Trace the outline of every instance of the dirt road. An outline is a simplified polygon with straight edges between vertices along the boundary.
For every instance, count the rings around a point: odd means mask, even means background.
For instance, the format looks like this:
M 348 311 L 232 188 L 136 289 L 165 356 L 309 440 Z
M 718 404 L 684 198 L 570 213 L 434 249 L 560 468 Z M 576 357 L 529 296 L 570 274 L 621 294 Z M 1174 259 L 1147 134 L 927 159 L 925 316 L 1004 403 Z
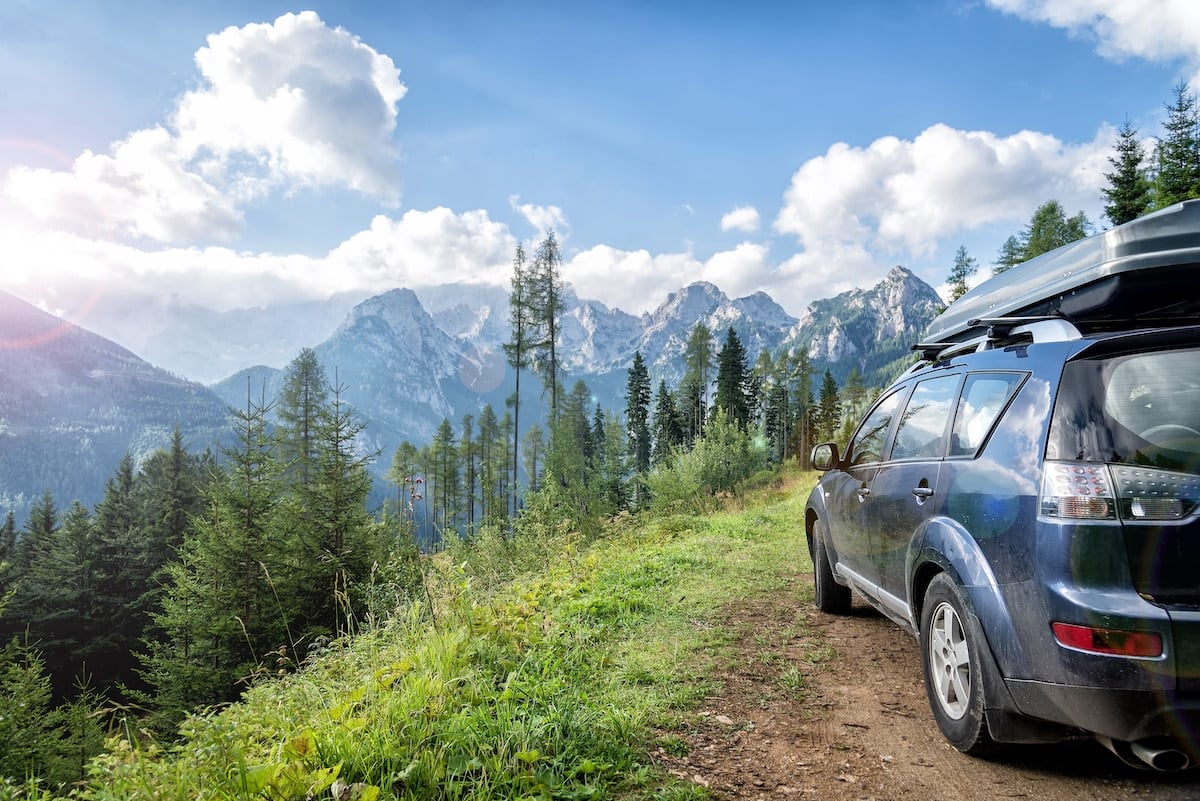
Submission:
M 722 685 L 689 719 L 687 730 L 665 733 L 656 757 L 676 775 L 709 788 L 715 797 L 727 799 L 820 799 L 824 801 L 974 801 L 978 799 L 1023 799 L 1111 801 L 1200 799 L 1200 771 L 1165 775 L 1128 768 L 1094 741 L 1016 748 L 989 762 L 962 755 L 944 742 L 934 723 L 923 688 L 917 642 L 856 598 L 853 615 L 835 618 L 818 612 L 811 606 L 811 577 L 797 577 L 790 592 L 769 600 L 740 605 L 730 611 L 727 624 L 736 637 L 735 656 L 718 668 Z

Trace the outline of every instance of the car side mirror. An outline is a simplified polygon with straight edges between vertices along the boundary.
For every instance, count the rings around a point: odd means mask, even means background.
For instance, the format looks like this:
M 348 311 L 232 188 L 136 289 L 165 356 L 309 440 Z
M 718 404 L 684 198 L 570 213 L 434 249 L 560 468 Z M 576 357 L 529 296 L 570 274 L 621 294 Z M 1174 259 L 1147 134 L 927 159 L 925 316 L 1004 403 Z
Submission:
M 836 443 L 824 443 L 815 446 L 812 450 L 810 458 L 810 464 L 813 469 L 824 472 L 829 470 L 835 466 L 839 461 L 839 450 Z

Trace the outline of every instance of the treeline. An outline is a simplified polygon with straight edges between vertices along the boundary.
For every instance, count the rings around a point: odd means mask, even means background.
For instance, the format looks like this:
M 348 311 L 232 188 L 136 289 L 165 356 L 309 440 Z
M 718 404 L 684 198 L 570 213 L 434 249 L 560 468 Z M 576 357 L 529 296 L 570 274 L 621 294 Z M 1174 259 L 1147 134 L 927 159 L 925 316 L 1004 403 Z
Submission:
M 798 456 L 805 460 L 813 443 L 841 437 L 870 394 L 856 368 L 841 389 L 829 371 L 816 377 L 805 352 L 760 353 L 752 365 L 735 328 L 729 327 L 721 341 L 702 321 L 692 329 L 683 355 L 684 373 L 678 385 L 670 388 L 661 378 L 655 388 L 642 354 L 636 352 L 627 376 L 624 409 L 607 411 L 594 401 L 586 384 L 579 380 L 568 390 L 562 383 L 557 349 L 562 286 L 560 253 L 552 230 L 528 260 L 522 245 L 516 251 L 510 288 L 510 338 L 504 349 L 516 376 L 516 388 L 500 418 L 490 405 L 456 423 L 444 418 L 425 446 L 404 442 L 395 452 L 388 476 L 398 488 L 401 513 L 429 547 L 488 529 L 509 530 L 524 498 L 545 490 L 568 498 L 565 515 L 580 529 L 603 516 L 700 497 L 704 493 L 728 490 L 755 469 Z M 521 430 L 521 376 L 526 372 L 540 379 L 549 432 L 534 423 Z
M 1200 114 L 1196 96 L 1185 81 L 1174 86 L 1172 99 L 1164 105 L 1163 136 L 1148 146 L 1127 118 L 1120 129 L 1109 163 L 1113 171 L 1105 173 L 1106 185 L 1101 189 L 1105 202 L 1103 215 L 1114 227 L 1185 200 L 1200 198 Z M 1003 242 L 993 262 L 992 275 L 998 274 L 1018 264 L 1094 233 L 1095 227 L 1082 211 L 1068 217 L 1060 202 L 1052 199 L 1039 206 L 1026 227 Z M 978 272 L 978 261 L 970 256 L 965 246 L 960 246 L 947 277 L 951 303 L 968 291 L 970 279 Z

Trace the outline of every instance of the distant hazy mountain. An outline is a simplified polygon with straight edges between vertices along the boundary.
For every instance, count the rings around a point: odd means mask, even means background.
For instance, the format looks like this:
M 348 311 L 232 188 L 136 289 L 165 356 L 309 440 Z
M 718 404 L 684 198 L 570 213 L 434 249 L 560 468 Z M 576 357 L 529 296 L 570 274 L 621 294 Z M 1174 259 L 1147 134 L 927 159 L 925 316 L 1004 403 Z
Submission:
M 225 404 L 209 389 L 158 369 L 112 342 L 44 312 L 6 292 L 0 291 L 0 515 L 12 508 L 20 525 L 33 499 L 50 489 L 61 511 L 75 498 L 91 506 L 101 498 L 105 484 L 126 451 L 139 462 L 156 450 L 168 446 L 174 427 L 178 424 L 190 449 L 215 448 L 229 427 Z M 227 433 L 222 444 L 231 444 Z
M 261 364 L 281 366 L 289 362 L 301 348 L 314 346 L 329 337 L 353 306 L 367 296 L 361 293 L 342 293 L 326 300 L 282 303 L 265 308 L 240 308 L 222 312 L 194 305 L 170 304 L 154 312 L 139 310 L 118 323 L 109 323 L 117 327 L 109 335 L 157 366 L 206 384 L 222 380 L 248 365 Z
M 47 486 L 63 504 L 75 497 L 93 503 L 126 447 L 139 457 L 164 443 L 177 419 L 193 444 L 212 445 L 224 422 L 223 402 L 239 408 L 279 397 L 285 366 L 304 345 L 296 345 L 285 357 L 278 343 L 293 342 L 306 325 L 305 309 L 293 305 L 285 333 L 276 337 L 274 365 L 246 368 L 207 389 L 152 367 L 113 343 L 44 314 L 13 297 L 0 295 L 0 342 L 22 342 L 0 348 L 0 505 L 20 506 Z M 713 284 L 697 282 L 671 294 L 655 311 L 638 317 L 565 293 L 559 346 L 567 388 L 582 378 L 603 409 L 622 414 L 627 370 L 637 350 L 646 361 L 654 387 L 663 379 L 673 388 L 682 376 L 685 345 L 696 322 L 705 323 L 719 347 L 732 325 L 753 361 L 761 350 L 805 349 L 818 371 L 830 367 L 840 381 L 856 366 L 870 385 L 886 382 L 943 303 L 931 287 L 899 266 L 875 287 L 811 303 L 799 320 L 790 316 L 764 292 L 732 300 Z M 507 288 L 488 285 L 459 284 L 387 291 L 353 305 L 326 337 L 309 344 L 366 426 L 361 447 L 380 454 L 374 472 L 381 477 L 401 440 L 424 444 L 444 417 L 459 430 L 464 414 L 477 415 L 486 403 L 501 417 L 515 384 L 501 347 L 510 334 Z M 209 330 L 236 325 L 240 334 L 267 337 L 284 316 L 277 310 L 242 310 L 236 315 L 188 314 L 170 330 L 189 330 L 193 360 L 212 347 L 214 365 L 233 357 L 228 344 L 239 340 L 230 332 Z M 522 430 L 545 413 L 540 381 L 527 372 L 522 383 Z M 326 328 L 328 315 L 348 301 L 343 296 L 312 312 L 311 339 Z M 264 352 L 265 345 L 248 343 L 243 353 Z

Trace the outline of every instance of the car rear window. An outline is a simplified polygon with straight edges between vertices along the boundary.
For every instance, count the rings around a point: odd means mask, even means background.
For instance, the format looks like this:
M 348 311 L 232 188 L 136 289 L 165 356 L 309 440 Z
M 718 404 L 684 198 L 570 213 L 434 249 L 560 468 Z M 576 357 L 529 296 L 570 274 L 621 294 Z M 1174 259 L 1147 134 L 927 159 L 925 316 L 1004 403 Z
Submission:
M 1077 361 L 1066 364 L 1051 424 L 1047 458 L 1144 465 L 1196 473 L 1200 472 L 1200 348 L 1183 348 Z

